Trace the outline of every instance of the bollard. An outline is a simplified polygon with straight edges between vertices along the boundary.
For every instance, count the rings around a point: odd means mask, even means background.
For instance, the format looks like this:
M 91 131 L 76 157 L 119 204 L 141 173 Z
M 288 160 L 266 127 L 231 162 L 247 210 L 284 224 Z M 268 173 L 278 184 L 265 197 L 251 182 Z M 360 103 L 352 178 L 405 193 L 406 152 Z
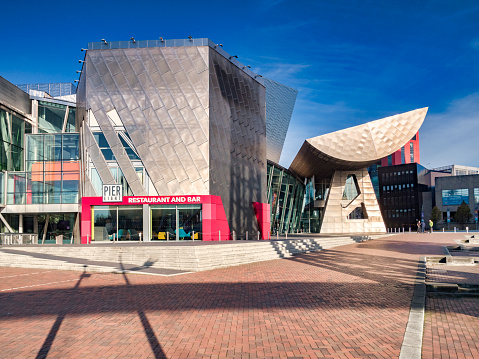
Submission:
M 285 239 L 287 239 L 287 236 L 288 232 L 286 230 L 285 235 Z
M 279 240 L 279 232 L 277 232 L 277 240 Z
M 409 227 L 409 233 L 411 233 L 411 227 Z
M 405 231 L 404 230 L 404 226 L 402 229 L 403 234 Z
M 139 236 L 139 240 L 141 243 L 142 239 L 142 234 L 140 231 Z
M 456 233 L 456 227 L 454 227 L 454 233 Z
M 194 242 L 195 238 L 195 233 L 196 232 L 192 231 L 192 239 Z
M 443 234 L 445 231 L 443 227 L 443 229 Z
M 260 238 L 260 233 L 258 230 L 257 235 L 257 239 L 259 242 Z
M 236 240 L 235 231 L 232 232 L 233 238 L 234 242 Z
M 469 227 L 466 227 L 466 233 L 470 232 L 469 231 Z
M 246 231 L 246 240 L 248 240 L 248 231 Z
M 219 241 L 221 241 L 221 231 L 219 231 Z

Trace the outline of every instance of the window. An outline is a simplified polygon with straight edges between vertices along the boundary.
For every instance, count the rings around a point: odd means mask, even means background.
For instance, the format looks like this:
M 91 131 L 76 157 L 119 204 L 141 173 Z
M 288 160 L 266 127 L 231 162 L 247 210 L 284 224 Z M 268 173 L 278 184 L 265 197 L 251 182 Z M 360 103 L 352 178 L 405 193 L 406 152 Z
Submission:
M 402 147 L 401 148 L 401 164 L 405 164 L 406 163 L 405 160 L 405 150 L 404 146 Z
M 412 142 L 409 143 L 410 147 L 410 163 L 414 163 L 415 162 L 414 153 L 414 143 Z
M 444 206 L 453 205 L 455 205 L 459 206 L 462 202 L 464 202 L 469 205 L 469 190 L 467 189 L 452 189 L 448 190 L 442 190 L 442 201 Z
M 479 203 L 479 188 L 474 188 L 474 201 L 475 205 L 478 205 Z

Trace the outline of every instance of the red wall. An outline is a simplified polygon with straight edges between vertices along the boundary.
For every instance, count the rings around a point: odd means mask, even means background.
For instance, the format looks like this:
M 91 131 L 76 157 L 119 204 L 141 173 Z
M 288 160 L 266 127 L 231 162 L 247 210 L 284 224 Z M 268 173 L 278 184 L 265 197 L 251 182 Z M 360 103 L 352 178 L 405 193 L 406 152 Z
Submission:
M 231 240 L 232 238 L 222 202 L 221 197 L 210 195 L 204 195 L 202 196 L 136 196 L 132 197 L 128 196 L 123 197 L 123 202 L 103 202 L 102 197 L 82 197 L 81 204 L 81 243 L 84 244 L 91 242 L 91 206 L 100 205 L 110 205 L 114 206 L 150 204 L 154 205 L 161 204 L 202 204 L 202 217 L 203 241 Z M 159 198 L 163 202 L 158 202 Z
M 420 159 L 419 138 L 419 132 L 417 132 L 414 140 L 412 139 L 406 143 L 404 147 L 405 151 L 404 150 L 405 156 L 405 161 L 406 162 L 402 163 L 401 158 L 401 150 L 396 151 L 392 155 L 392 165 L 405 164 L 411 163 L 410 158 L 410 143 L 413 143 L 414 153 L 414 159 L 413 163 L 420 163 Z M 381 158 L 381 166 L 388 166 L 388 157 Z

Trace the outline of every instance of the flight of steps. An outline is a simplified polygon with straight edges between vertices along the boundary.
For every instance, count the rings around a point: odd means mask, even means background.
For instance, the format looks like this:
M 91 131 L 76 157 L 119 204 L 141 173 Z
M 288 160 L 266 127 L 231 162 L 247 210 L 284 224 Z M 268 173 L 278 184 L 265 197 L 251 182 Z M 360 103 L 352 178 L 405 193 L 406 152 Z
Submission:
M 133 245 L 123 246 L 119 243 L 114 245 L 94 246 L 10 246 L 0 247 L 0 266 L 73 270 L 84 270 L 94 272 L 120 272 L 120 263 L 134 265 L 140 267 L 171 269 L 186 271 L 200 271 L 249 263 L 289 257 L 298 254 L 311 252 L 349 244 L 357 243 L 358 239 L 347 236 L 343 237 L 315 238 L 294 239 L 274 241 L 256 241 L 246 242 L 242 241 L 204 245 L 183 245 L 183 243 L 170 243 L 166 245 Z M 385 235 L 372 235 L 366 239 L 372 239 L 387 236 Z

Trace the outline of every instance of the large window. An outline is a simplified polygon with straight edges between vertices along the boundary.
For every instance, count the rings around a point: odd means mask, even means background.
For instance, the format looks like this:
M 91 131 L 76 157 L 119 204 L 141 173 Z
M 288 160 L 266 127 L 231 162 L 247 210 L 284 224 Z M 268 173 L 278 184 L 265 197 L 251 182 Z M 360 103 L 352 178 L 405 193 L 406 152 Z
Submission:
M 24 138 L 25 133 L 31 133 L 31 125 L 20 118 L 9 112 L 2 109 L 0 109 L 0 171 L 23 171 L 23 160 Z
M 414 143 L 412 142 L 409 143 L 410 147 L 410 163 L 414 163 L 415 162 L 414 153 Z
M 114 155 L 106 139 L 105 135 L 101 132 L 93 132 L 93 135 L 106 161 L 114 161 L 115 159 Z M 133 149 L 134 145 L 126 132 L 118 132 L 119 139 L 125 150 L 130 160 L 139 160 L 139 158 Z
M 75 132 L 75 107 L 68 107 L 70 106 L 49 102 L 39 101 L 38 110 L 38 115 L 39 133 L 52 133 L 71 132 Z
M 475 205 L 479 205 L 479 188 L 474 188 L 474 203 Z
M 92 241 L 111 241 L 115 240 L 124 241 L 134 241 L 143 240 L 142 236 L 143 232 L 143 211 L 141 206 L 94 206 L 92 209 L 92 227 Z
M 202 239 L 202 205 L 156 205 L 151 207 L 151 230 L 152 240 L 181 240 Z
M 469 205 L 469 190 L 467 189 L 452 189 L 448 190 L 442 190 L 442 202 L 444 206 L 452 205 L 453 206 L 459 205 L 463 202 L 464 202 Z
M 79 133 L 69 134 L 33 134 L 25 136 L 27 144 L 26 153 L 26 172 L 9 172 L 7 182 L 7 204 L 14 204 L 70 203 L 78 203 L 79 173 Z

